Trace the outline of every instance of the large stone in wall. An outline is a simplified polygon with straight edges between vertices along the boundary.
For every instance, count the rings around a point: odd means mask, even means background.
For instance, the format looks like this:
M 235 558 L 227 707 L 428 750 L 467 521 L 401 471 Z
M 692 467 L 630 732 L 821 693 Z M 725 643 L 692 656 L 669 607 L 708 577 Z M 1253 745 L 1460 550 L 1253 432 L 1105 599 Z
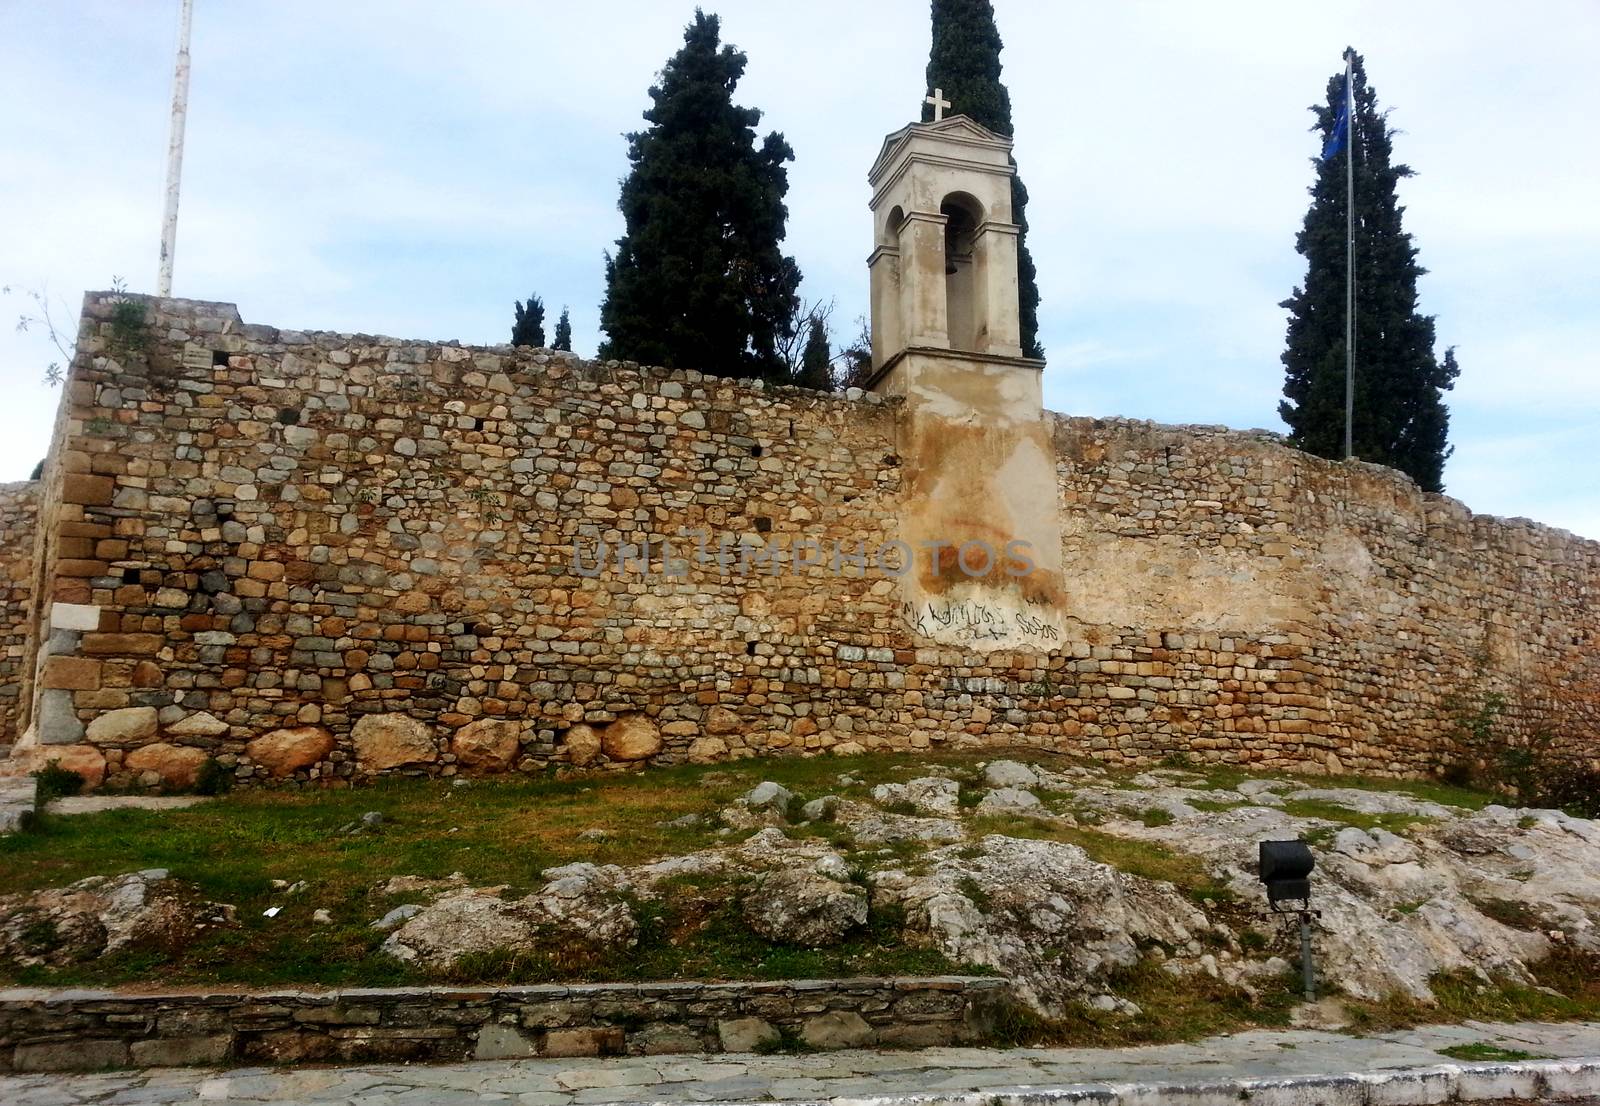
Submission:
M 364 770 L 376 772 L 399 767 L 430 763 L 437 761 L 438 753 L 431 727 L 402 713 L 364 715 L 353 727 L 352 736 L 356 748 L 358 763 Z
M 252 761 L 265 768 L 273 777 L 280 778 L 292 775 L 295 771 L 311 767 L 326 758 L 335 747 L 335 739 L 327 730 L 315 725 L 274 730 L 251 741 L 246 748 L 246 753 Z
M 464 726 L 453 736 L 451 749 L 464 769 L 485 772 L 500 772 L 511 768 L 519 750 L 521 728 L 517 722 L 500 719 L 483 719 Z
M 172 788 L 188 788 L 195 784 L 200 767 L 207 758 L 207 753 L 201 749 L 158 742 L 130 750 L 124 758 L 123 765 L 126 770 L 139 774 L 153 772 L 160 776 L 161 785 Z
M 209 713 L 201 711 L 191 715 L 165 728 L 169 735 L 181 737 L 215 737 L 227 734 L 229 725 Z
M 41 768 L 53 761 L 63 769 L 75 772 L 83 778 L 85 790 L 92 790 L 103 782 L 106 772 L 106 758 L 102 751 L 90 745 L 78 744 L 47 747 L 36 751 L 34 757 L 37 767 Z
M 614 760 L 633 761 L 647 759 L 660 751 L 663 743 L 659 728 L 649 717 L 640 714 L 624 715 L 606 727 L 602 733 L 602 747 L 606 755 Z
M 568 762 L 577 767 L 585 767 L 591 765 L 602 755 L 603 745 L 600 734 L 591 726 L 581 723 L 571 727 L 564 736 L 563 745 Z
M 155 707 L 130 707 L 108 711 L 95 718 L 88 726 L 87 736 L 90 743 L 114 745 L 143 740 L 155 735 L 158 727 L 158 713 Z

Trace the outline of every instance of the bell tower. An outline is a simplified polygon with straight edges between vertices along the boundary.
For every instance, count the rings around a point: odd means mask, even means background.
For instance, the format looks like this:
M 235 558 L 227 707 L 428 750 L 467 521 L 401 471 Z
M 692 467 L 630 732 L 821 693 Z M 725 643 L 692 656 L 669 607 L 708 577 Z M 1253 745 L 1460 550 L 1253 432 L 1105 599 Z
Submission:
M 1011 141 L 961 115 L 931 123 L 914 123 L 889 136 L 869 175 L 877 246 L 870 259 L 874 369 L 880 371 L 909 349 L 945 350 L 1020 359 L 1017 253 L 1018 228 L 1011 220 Z
M 1042 406 L 1042 361 L 1021 356 L 1017 227 L 1011 219 L 1011 141 L 962 115 L 943 117 L 949 102 L 934 90 L 935 121 L 911 123 L 887 137 L 869 174 L 875 246 L 868 260 L 871 282 L 872 390 L 904 399 L 899 432 L 903 479 L 899 524 L 902 539 L 915 551 L 913 569 L 901 578 L 902 612 L 914 634 L 980 649 L 1048 648 L 1063 639 L 1061 521 L 1052 434 Z

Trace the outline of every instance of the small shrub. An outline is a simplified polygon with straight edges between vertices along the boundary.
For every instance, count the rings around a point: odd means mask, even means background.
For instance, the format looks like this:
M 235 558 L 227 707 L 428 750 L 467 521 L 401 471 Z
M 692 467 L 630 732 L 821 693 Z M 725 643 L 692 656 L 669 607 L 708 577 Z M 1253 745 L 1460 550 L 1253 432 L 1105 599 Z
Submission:
M 35 803 L 36 809 L 41 810 L 54 799 L 76 795 L 82 791 L 86 780 L 77 772 L 61 767 L 58 760 L 52 759 L 44 767 L 31 774 L 36 781 Z
M 209 796 L 218 796 L 231 791 L 235 782 L 234 774 L 214 758 L 207 758 L 198 769 L 194 789 L 197 794 Z
M 1156 808 L 1151 808 L 1144 811 L 1141 817 L 1144 825 L 1151 828 L 1161 827 L 1171 824 L 1174 819 L 1172 814 L 1167 810 Z

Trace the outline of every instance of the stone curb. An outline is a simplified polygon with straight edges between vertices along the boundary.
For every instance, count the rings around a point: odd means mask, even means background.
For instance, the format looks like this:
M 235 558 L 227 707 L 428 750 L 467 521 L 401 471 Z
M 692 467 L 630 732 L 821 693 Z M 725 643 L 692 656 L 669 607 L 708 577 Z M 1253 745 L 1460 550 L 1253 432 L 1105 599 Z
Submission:
M 702 983 L 695 981 L 466 987 L 354 988 L 321 992 L 212 990 L 142 994 L 95 990 L 0 988 L 0 1073 L 253 1063 L 459 1062 L 469 1060 L 584 1057 L 757 1051 L 791 1033 L 813 1048 L 924 1047 L 981 1041 L 992 1030 L 992 1014 L 1009 999 L 1009 983 L 998 977 L 931 976 Z
M 775 1103 L 676 1103 L 671 1106 L 1077 1106 L 1386 1106 L 1424 1106 L 1460 1102 L 1497 1103 L 1509 1101 L 1546 1103 L 1600 1098 L 1600 1057 L 1593 1058 L 1507 1063 L 1445 1064 L 1377 1071 L 1176 1083 L 1090 1083 L 1055 1086 L 1015 1086 L 954 1093 L 840 1097 Z M 619 1101 L 604 1106 L 650 1106 L 644 1102 Z

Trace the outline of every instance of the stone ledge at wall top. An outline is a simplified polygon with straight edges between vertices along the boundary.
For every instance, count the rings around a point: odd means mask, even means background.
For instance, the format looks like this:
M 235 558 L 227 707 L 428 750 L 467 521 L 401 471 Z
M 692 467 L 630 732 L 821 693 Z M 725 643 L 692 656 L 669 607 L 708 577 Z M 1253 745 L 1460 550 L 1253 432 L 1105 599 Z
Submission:
M 159 316 L 222 319 L 222 333 L 234 332 L 245 339 L 267 345 L 295 346 L 324 344 L 337 345 L 366 344 L 391 349 L 459 349 L 473 353 L 506 355 L 522 349 L 577 369 L 635 372 L 642 376 L 693 383 L 713 382 L 752 391 L 783 395 L 790 394 L 826 401 L 891 406 L 901 400 L 853 387 L 841 393 L 814 390 L 791 385 L 769 383 L 759 379 L 724 377 L 697 370 L 648 365 L 627 360 L 584 358 L 570 352 L 541 347 L 513 346 L 507 343 L 475 345 L 453 340 L 406 339 L 368 333 L 289 329 L 243 322 L 234 303 L 148 296 L 108 291 L 85 292 L 84 318 L 103 316 L 105 306 L 126 300 L 155 305 Z

